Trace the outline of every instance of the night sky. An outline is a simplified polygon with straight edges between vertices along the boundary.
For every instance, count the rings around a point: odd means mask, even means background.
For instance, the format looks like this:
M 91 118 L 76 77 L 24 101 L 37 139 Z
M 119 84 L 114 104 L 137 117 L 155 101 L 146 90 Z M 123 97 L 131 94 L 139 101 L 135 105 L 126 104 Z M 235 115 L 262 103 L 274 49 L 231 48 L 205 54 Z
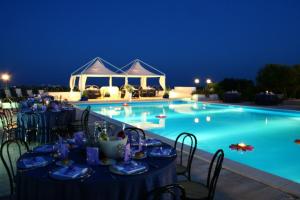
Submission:
M 195 77 L 205 78 L 209 77 L 213 80 L 219 81 L 226 77 L 246 78 L 254 80 L 257 72 L 265 64 L 270 63 L 293 64 L 300 63 L 300 0 L 294 0 L 248 0 L 193 1 L 173 0 L 157 0 L 145 1 L 104 1 L 75 3 L 71 1 L 63 3 L 53 1 L 40 3 L 28 1 L 21 2 L 5 1 L 0 1 L 0 72 L 9 71 L 13 76 L 13 84 L 61 84 L 68 85 L 69 75 L 76 69 L 95 57 L 99 56 L 120 67 L 134 59 L 138 58 L 156 67 L 167 74 L 167 81 L 169 85 L 192 85 Z

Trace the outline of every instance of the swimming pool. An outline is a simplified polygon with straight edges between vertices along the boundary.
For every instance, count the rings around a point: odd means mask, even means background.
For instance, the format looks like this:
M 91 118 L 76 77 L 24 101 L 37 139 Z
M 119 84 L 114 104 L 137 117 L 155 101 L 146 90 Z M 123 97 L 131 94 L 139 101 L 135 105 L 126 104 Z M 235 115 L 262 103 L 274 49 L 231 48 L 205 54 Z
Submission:
M 295 182 L 300 183 L 300 160 L 298 156 L 300 155 L 300 145 L 295 143 L 295 139 L 300 139 L 300 112 L 294 111 L 285 111 L 242 106 L 235 106 L 209 103 L 180 101 L 171 101 L 169 102 L 135 102 L 129 103 L 129 106 L 123 106 L 122 103 L 98 104 L 90 104 L 92 111 L 105 115 L 117 120 L 148 130 L 156 134 L 175 140 L 177 135 L 182 132 L 189 132 L 196 135 L 198 142 L 198 148 L 213 153 L 221 147 L 225 152 L 225 157 L 269 173 L 286 178 Z M 254 146 L 254 150 L 250 152 L 239 152 L 230 150 L 229 145 L 238 143 L 241 142 Z M 157 118 L 156 115 L 164 114 L 167 118 Z M 78 107 L 85 108 L 88 104 L 77 104 Z

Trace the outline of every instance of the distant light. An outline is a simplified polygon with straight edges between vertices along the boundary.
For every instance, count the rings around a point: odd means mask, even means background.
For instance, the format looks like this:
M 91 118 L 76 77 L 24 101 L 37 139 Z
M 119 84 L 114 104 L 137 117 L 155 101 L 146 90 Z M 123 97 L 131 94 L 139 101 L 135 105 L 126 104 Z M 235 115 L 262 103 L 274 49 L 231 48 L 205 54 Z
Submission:
M 6 73 L 5 73 L 1 75 L 1 79 L 4 81 L 9 81 L 10 79 L 10 75 Z
M 197 123 L 199 123 L 200 119 L 199 121 L 199 118 L 194 118 L 194 122 Z
M 211 117 L 209 116 L 207 116 L 206 119 L 207 122 L 210 122 L 211 121 Z
M 212 80 L 211 79 L 207 79 L 206 82 L 207 84 L 211 84 L 212 82 Z
M 201 83 L 200 82 L 200 81 L 197 77 L 195 80 L 194 78 L 194 83 L 197 84 Z

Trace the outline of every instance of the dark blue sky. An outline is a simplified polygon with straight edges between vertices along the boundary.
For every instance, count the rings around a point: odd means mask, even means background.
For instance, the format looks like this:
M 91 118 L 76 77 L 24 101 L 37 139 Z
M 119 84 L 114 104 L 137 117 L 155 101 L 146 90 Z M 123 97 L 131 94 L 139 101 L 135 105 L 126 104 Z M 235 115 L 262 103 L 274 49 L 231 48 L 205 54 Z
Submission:
M 167 82 L 172 85 L 192 85 L 194 77 L 210 77 L 214 80 L 221 80 L 226 77 L 236 77 L 254 79 L 258 69 L 267 63 L 276 63 L 293 64 L 300 63 L 300 1 L 296 0 L 253 0 L 249 1 L 243 0 L 222 0 L 218 1 L 208 0 L 204 1 L 160 0 L 140 1 L 102 1 L 75 3 L 71 1 L 63 3 L 52 1 L 48 3 L 26 1 L 22 2 L 0 1 L 0 71 L 10 71 L 13 75 L 14 84 L 68 84 L 69 74 L 77 68 L 96 56 L 100 56 L 118 66 L 123 66 L 133 59 L 139 58 L 167 73 Z

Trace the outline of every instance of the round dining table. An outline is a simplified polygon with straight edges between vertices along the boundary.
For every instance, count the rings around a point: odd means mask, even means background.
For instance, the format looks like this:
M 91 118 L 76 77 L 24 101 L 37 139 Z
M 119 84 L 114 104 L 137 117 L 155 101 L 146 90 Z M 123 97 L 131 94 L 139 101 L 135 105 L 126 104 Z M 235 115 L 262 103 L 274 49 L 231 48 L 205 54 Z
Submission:
M 148 166 L 148 170 L 142 174 L 126 175 L 120 175 L 112 173 L 107 165 L 95 165 L 91 166 L 87 165 L 85 148 L 76 148 L 70 150 L 69 159 L 73 160 L 76 164 L 85 165 L 89 167 L 93 173 L 87 178 L 72 180 L 57 180 L 48 175 L 51 171 L 57 168 L 55 162 L 43 167 L 27 170 L 18 170 L 16 178 L 16 195 L 18 200 L 86 200 L 110 199 L 111 200 L 136 200 L 147 199 L 147 193 L 156 188 L 177 182 L 176 169 L 176 155 L 171 157 L 147 157 L 138 161 L 146 163 Z M 41 153 L 34 153 L 30 152 L 22 155 L 18 162 L 25 157 L 29 157 L 35 155 L 37 156 Z M 146 151 L 150 151 L 152 147 L 147 147 Z M 171 147 L 168 145 L 163 143 L 163 146 Z
M 34 129 L 38 131 L 39 135 L 43 137 L 49 137 L 50 131 L 50 129 L 52 129 L 56 127 L 69 126 L 74 120 L 75 122 L 76 114 L 76 109 L 72 107 L 68 108 L 66 108 L 58 110 L 36 111 L 34 111 L 30 109 L 22 109 L 17 115 L 17 121 L 19 129 L 20 137 L 23 138 L 25 137 L 27 131 L 30 130 Z M 42 140 L 47 142 L 47 138 L 43 138 Z

